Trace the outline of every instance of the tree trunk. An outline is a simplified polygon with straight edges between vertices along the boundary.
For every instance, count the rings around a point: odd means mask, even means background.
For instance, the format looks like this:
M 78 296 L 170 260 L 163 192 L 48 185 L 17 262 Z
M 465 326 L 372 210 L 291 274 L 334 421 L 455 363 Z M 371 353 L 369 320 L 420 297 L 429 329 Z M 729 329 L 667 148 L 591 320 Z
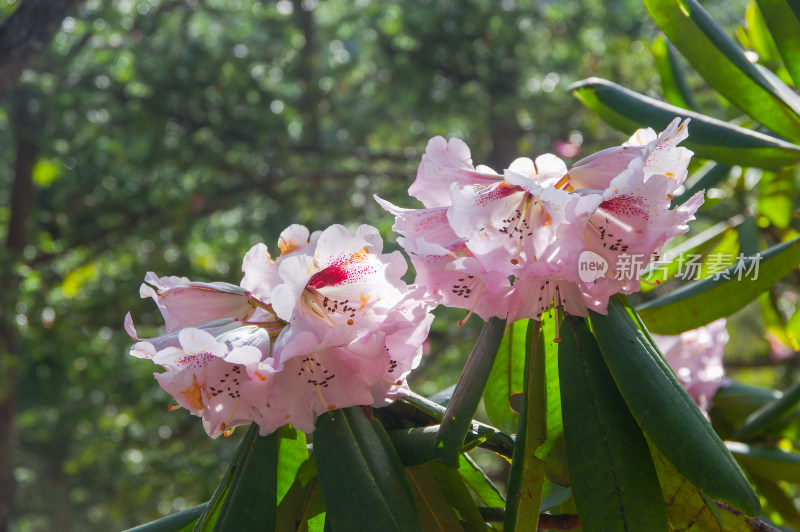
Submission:
M 15 483 L 13 472 L 13 451 L 15 439 L 14 419 L 16 410 L 16 372 L 18 364 L 18 338 L 14 317 L 19 280 L 15 272 L 14 263 L 23 258 L 23 251 L 28 241 L 28 224 L 32 213 L 34 201 L 33 170 L 38 155 L 33 133 L 27 95 L 18 92 L 15 96 L 12 124 L 16 145 L 16 157 L 11 197 L 11 214 L 0 266 L 0 532 L 9 530 L 14 513 Z

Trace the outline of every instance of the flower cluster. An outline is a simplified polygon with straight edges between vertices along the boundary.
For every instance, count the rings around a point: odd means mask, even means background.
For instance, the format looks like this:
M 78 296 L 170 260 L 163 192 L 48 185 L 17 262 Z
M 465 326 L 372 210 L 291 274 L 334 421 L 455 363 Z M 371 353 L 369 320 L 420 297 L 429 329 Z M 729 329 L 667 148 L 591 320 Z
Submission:
M 410 255 L 417 272 L 417 283 L 444 305 L 468 309 L 486 319 L 494 316 L 514 320 L 524 318 L 538 319 L 554 305 L 571 315 L 586 316 L 589 308 L 604 313 L 610 296 L 616 293 L 630 293 L 639 290 L 639 280 L 615 276 L 621 257 L 632 255 L 654 256 L 669 239 L 688 230 L 687 224 L 703 201 L 702 191 L 677 208 L 669 208 L 674 193 L 685 181 L 691 152 L 676 145 L 687 137 L 687 121 L 674 120 L 659 136 L 652 129 L 638 130 L 624 145 L 599 152 L 567 168 L 564 162 L 552 154 L 514 160 L 501 175 L 484 166 L 473 167 L 469 149 L 462 140 L 437 137 L 430 140 L 409 193 L 423 203 L 424 209 L 403 209 L 377 197 L 377 201 L 397 218 L 393 229 L 403 236 L 397 240 Z M 597 275 L 580 275 L 581 259 L 589 256 L 605 266 Z
M 458 139 L 431 138 L 409 193 L 423 203 L 424 209 L 405 209 L 375 197 L 396 218 L 394 227 L 416 270 L 416 285 L 408 286 L 401 279 L 408 267 L 400 252 L 382 253 L 383 242 L 376 229 L 362 224 L 353 234 L 338 224 L 316 233 L 295 224 L 279 235 L 280 256 L 273 258 L 263 244 L 256 245 L 244 256 L 241 286 L 224 283 L 200 283 L 148 273 L 139 293 L 154 300 L 165 319 L 166 333 L 151 339 L 140 339 L 129 314 L 125 319 L 126 331 L 137 341 L 130 354 L 149 359 L 166 369 L 155 378 L 180 406 L 203 418 L 206 431 L 214 437 L 255 420 L 264 435 L 287 423 L 307 432 L 313 431 L 316 417 L 326 411 L 356 405 L 385 405 L 402 392 L 406 375 L 417 365 L 433 318 L 429 311 L 436 304 L 463 308 L 487 318 L 538 319 L 553 306 L 575 316 L 588 316 L 588 308 L 604 313 L 611 294 L 638 291 L 639 279 L 617 275 L 626 256 L 655 256 L 669 239 L 689 229 L 686 224 L 703 201 L 702 192 L 671 210 L 673 194 L 685 181 L 691 152 L 676 145 L 687 136 L 687 123 L 676 119 L 659 136 L 651 129 L 637 131 L 624 145 L 596 153 L 569 168 L 554 155 L 515 159 L 501 175 L 484 166 L 473 167 L 468 147 Z M 587 257 L 596 268 L 580 270 Z
M 707 418 L 712 405 L 712 400 L 719 387 L 724 383 L 723 352 L 729 338 L 724 317 L 706 325 L 674 336 L 652 335 L 654 340 L 672 368 L 680 382 Z
M 148 272 L 139 294 L 154 299 L 165 320 L 165 334 L 152 339 L 140 339 L 128 313 L 124 327 L 137 342 L 131 349 L 131 355 L 149 359 L 166 370 L 155 375 L 160 385 L 194 415 L 202 417 L 207 433 L 214 438 L 239 425 L 257 422 L 263 436 L 290 422 L 295 428 L 311 433 L 317 416 L 329 410 L 356 405 L 384 406 L 403 391 L 406 374 L 418 364 L 433 316 L 421 291 L 401 281 L 407 266 L 400 252 L 382 253 L 383 242 L 376 229 L 362 224 L 353 234 L 338 224 L 312 234 L 303 226 L 292 225 L 281 234 L 279 242 L 280 256 L 274 260 L 263 243 L 255 246 L 244 256 L 241 287 L 224 283 L 199 283 L 176 277 L 162 277 Z

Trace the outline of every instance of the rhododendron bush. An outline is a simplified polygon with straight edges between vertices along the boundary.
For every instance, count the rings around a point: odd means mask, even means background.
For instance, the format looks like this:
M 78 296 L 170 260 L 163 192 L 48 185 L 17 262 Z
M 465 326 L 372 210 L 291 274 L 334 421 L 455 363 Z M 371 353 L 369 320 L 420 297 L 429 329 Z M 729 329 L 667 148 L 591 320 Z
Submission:
M 134 341 L 129 354 L 154 364 L 156 381 L 173 398 L 169 409 L 197 416 L 210 437 L 229 436 L 238 426 L 247 432 L 237 456 L 209 503 L 172 518 L 177 530 L 534 530 L 538 528 L 601 530 L 753 530 L 771 526 L 759 519 L 764 501 L 788 524 L 795 521 L 785 493 L 763 464 L 797 464 L 797 456 L 766 444 L 755 453 L 753 444 L 773 442 L 799 399 L 796 387 L 776 399 L 750 394 L 750 408 L 743 412 L 731 395 L 751 393 L 725 378 L 721 355 L 729 338 L 724 317 L 756 299 L 800 263 L 800 244 L 787 233 L 771 247 L 741 241 L 728 261 L 701 255 L 697 273 L 687 274 L 688 257 L 703 234 L 677 244 L 673 239 L 690 231 L 714 178 L 689 176 L 694 157 L 771 169 L 796 163 L 800 148 L 786 141 L 643 97 L 602 80 L 586 80 L 571 87 L 581 100 L 631 137 L 621 144 L 584 157 L 570 166 L 553 154 L 519 157 L 497 170 L 474 162 L 469 146 L 459 138 L 431 138 L 413 176 L 409 176 L 409 198 L 398 206 L 375 195 L 375 201 L 394 218 L 393 237 L 404 252 L 384 250 L 384 236 L 373 226 L 288 227 L 279 235 L 267 235 L 242 258 L 240 285 L 146 273 L 139 293 L 156 304 L 164 319 L 163 335 L 142 339 L 130 313 L 124 327 Z M 729 65 L 723 74 L 751 79 L 792 119 L 759 115 L 765 110 L 732 100 L 773 132 L 800 141 L 797 95 L 776 77 L 741 68 L 737 49 L 693 0 L 681 5 L 654 0 L 646 2 L 667 34 L 708 79 L 726 65 L 708 65 L 690 51 L 698 39 Z M 471 319 L 485 322 L 456 384 L 434 400 L 416 394 L 406 380 L 423 359 L 436 307 L 462 309 L 456 328 Z M 505 466 L 486 472 L 469 451 L 481 447 Z M 772 324 L 773 344 L 795 345 L 790 324 Z M 663 284 L 678 289 L 652 291 Z

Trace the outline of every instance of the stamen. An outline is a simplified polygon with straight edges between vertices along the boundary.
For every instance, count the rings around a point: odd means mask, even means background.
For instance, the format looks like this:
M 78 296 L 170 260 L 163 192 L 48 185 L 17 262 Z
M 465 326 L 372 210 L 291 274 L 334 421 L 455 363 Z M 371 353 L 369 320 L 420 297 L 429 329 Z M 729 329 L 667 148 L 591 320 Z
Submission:
M 478 288 L 478 291 L 473 302 L 473 303 L 464 319 L 457 322 L 458 326 L 462 326 L 470 318 L 473 313 L 478 301 L 479 300 L 485 285 L 481 283 Z
M 236 400 L 228 418 L 227 422 L 221 424 L 221 429 L 224 430 L 224 427 L 230 425 L 237 409 L 241 398 L 237 396 Z M 224 436 L 229 436 L 233 431 L 235 427 L 232 427 L 226 431 L 225 430 Z
M 313 385 L 317 394 L 325 408 L 329 411 L 336 409 L 336 406 L 328 404 L 323 395 L 321 389 L 328 387 L 328 382 L 336 376 L 333 372 L 329 374 L 329 370 L 325 368 L 322 362 L 312 353 L 307 355 L 300 361 L 301 367 L 301 372 L 306 372 L 307 383 Z M 322 373 L 317 377 L 314 371 L 321 371 Z
M 230 437 L 233 433 L 235 429 L 235 427 L 233 427 L 229 429 L 225 431 L 224 431 L 222 435 L 225 437 Z
M 171 412 L 172 411 L 178 410 L 184 407 L 178 404 L 168 404 L 167 407 L 167 411 Z

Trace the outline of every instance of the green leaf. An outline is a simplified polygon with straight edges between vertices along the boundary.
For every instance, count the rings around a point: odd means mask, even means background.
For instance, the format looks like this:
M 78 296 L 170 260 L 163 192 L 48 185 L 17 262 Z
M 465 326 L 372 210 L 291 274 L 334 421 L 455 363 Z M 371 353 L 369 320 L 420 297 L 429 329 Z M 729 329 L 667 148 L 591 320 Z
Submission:
M 258 436 L 258 428 L 254 423 L 243 443 L 244 453 L 237 465 L 213 528 L 214 532 L 245 530 L 252 530 L 260 528 L 271 529 L 275 528 L 277 505 L 277 468 L 279 437 L 277 431 L 266 437 Z M 255 435 L 248 439 L 251 433 Z
M 323 532 L 325 517 L 325 504 L 316 474 L 316 466 L 313 456 L 302 464 L 293 483 L 278 506 L 276 532 Z
M 277 431 L 265 438 L 258 435 L 259 430 L 257 424 L 251 424 L 247 433 L 244 437 L 237 454 L 194 528 L 194 532 L 247 529 L 249 527 L 269 527 L 274 528 L 276 511 L 277 485 L 277 466 L 279 437 Z M 255 503 L 255 509 L 242 510 Z
M 540 328 L 540 334 L 544 342 L 545 362 L 544 373 L 550 377 L 545 380 L 546 396 L 546 425 L 547 429 L 546 438 L 537 448 L 535 452 L 536 457 L 544 461 L 546 465 L 546 477 L 561 486 L 569 486 L 569 478 L 564 437 L 563 422 L 561 403 L 560 380 L 554 376 L 558 375 L 558 347 L 555 320 L 548 317 L 542 317 Z
M 671 205 L 680 205 L 701 190 L 707 190 L 714 187 L 723 180 L 730 174 L 731 166 L 710 161 L 703 166 L 686 180 L 684 192 L 674 198 Z
M 651 443 L 650 448 L 661 488 L 663 497 L 666 502 L 669 521 L 673 529 L 690 532 L 721 531 L 721 518 L 713 503 L 709 505 L 703 494 L 675 469 L 675 468 Z M 748 527 L 741 530 L 749 531 Z
M 565 384 L 561 389 L 567 455 L 573 493 L 583 527 L 589 530 L 667 530 L 668 524 L 666 512 L 654 466 L 645 439 L 622 398 L 604 362 L 596 341 L 582 319 L 569 318 L 561 327 L 561 335 L 559 371 L 561 382 Z
M 685 73 L 678 63 L 678 57 L 673 45 L 662 37 L 654 40 L 651 49 L 661 81 L 661 86 L 664 97 L 670 104 L 686 109 L 696 109 L 697 105 L 688 83 Z
M 438 462 L 432 462 L 423 466 L 417 466 L 407 469 L 412 488 L 417 488 L 421 495 L 425 496 L 424 504 L 429 513 L 435 518 L 436 527 L 431 530 L 446 530 L 460 529 L 471 531 L 482 531 L 486 529 L 483 518 L 477 508 L 464 481 L 458 472 Z M 450 514 L 455 518 L 455 528 L 446 526 Z M 421 507 L 418 500 L 417 507 L 421 509 L 420 514 L 426 513 Z M 425 531 L 430 529 L 424 526 Z M 425 520 L 423 516 L 423 525 Z
M 795 196 L 797 187 L 795 178 L 796 168 L 786 168 L 777 172 L 763 171 L 758 186 L 758 199 L 757 210 L 759 215 L 765 218 L 773 225 L 781 229 L 786 229 L 791 222 Z
M 719 433 L 723 435 L 732 433 L 736 427 L 740 426 L 749 415 L 770 402 L 782 396 L 781 392 L 747 385 L 734 381 L 729 381 L 719 388 L 713 398 L 713 405 L 710 416 Z M 800 407 L 789 414 L 773 427 L 766 431 L 767 435 L 778 437 L 800 439 Z
M 127 532 L 173 532 L 180 531 L 197 520 L 200 516 L 208 503 L 199 505 L 148 523 L 137 526 L 126 531 Z
M 732 439 L 743 441 L 759 436 L 789 415 L 794 413 L 800 403 L 800 380 L 785 391 L 782 396 L 768 403 L 749 416 L 738 430 L 732 435 Z
M 460 463 L 459 472 L 469 488 L 473 491 L 485 507 L 505 508 L 505 499 L 495 484 L 488 478 L 484 472 L 474 461 L 468 454 L 462 454 L 460 458 Z
M 645 0 L 645 4 L 652 17 L 668 38 L 704 79 L 722 95 L 753 118 L 776 133 L 792 140 L 800 140 L 800 98 L 775 77 L 771 76 L 748 60 L 743 51 L 714 21 L 696 0 L 682 0 L 688 8 L 689 13 L 682 9 L 677 0 Z
M 345 409 L 332 411 L 319 416 L 314 434 L 314 456 L 316 461 L 319 480 L 327 510 L 327 516 L 335 530 L 355 530 L 418 531 L 420 527 L 413 498 L 400 461 L 379 424 L 368 421 L 361 407 L 352 407 Z
M 783 451 L 777 448 L 771 448 L 752 446 L 739 442 L 727 441 L 726 446 L 730 451 L 745 467 L 757 474 L 769 478 L 783 480 L 795 483 L 800 483 L 800 455 Z
M 516 530 L 518 525 L 523 523 L 533 529 L 537 528 L 545 478 L 545 463 L 535 453 L 547 438 L 547 396 L 546 381 L 555 379 L 555 375 L 546 376 L 546 356 L 543 337 L 540 333 L 540 321 L 529 320 L 526 338 L 524 381 L 521 408 L 508 484 L 508 495 L 506 499 L 504 529 Z
M 446 532 L 450 530 L 464 530 L 464 529 L 450 503 L 434 475 L 427 465 L 418 465 L 406 468 L 406 474 L 413 492 L 422 528 L 425 532 L 434 531 Z
M 749 471 L 750 477 L 757 488 L 761 496 L 766 500 L 765 509 L 765 513 L 769 515 L 772 511 L 778 514 L 783 523 L 796 529 L 800 528 L 800 514 L 794 504 L 793 499 L 786 494 L 786 493 L 775 480 L 755 474 Z
M 696 235 L 673 247 L 663 250 L 660 259 L 657 264 L 653 262 L 653 267 L 645 269 L 642 273 L 642 280 L 648 282 L 642 284 L 641 292 L 646 292 L 655 288 L 662 283 L 670 279 L 678 273 L 687 274 L 689 269 L 688 265 L 689 261 L 694 259 L 693 255 L 704 255 L 711 247 L 715 246 L 730 229 L 741 225 L 746 218 L 742 215 L 736 215 L 728 220 L 720 222 Z
M 289 425 L 285 425 L 278 430 L 280 441 L 278 458 L 277 483 L 277 500 L 279 504 L 294 482 L 299 468 L 309 457 L 305 434 L 294 429 Z
M 759 512 L 759 501 L 738 465 L 700 411 L 681 385 L 662 355 L 651 341 L 648 334 L 640 328 L 620 301 L 615 298 L 610 301 L 607 316 L 591 312 L 590 320 L 604 359 L 628 407 L 649 439 L 676 469 L 694 485 L 712 498 L 725 500 L 751 516 Z
M 796 86 L 800 86 L 800 18 L 795 2 L 793 7 L 792 2 L 785 0 L 757 0 L 760 11 L 789 73 L 794 81 Z
M 515 322 L 509 326 L 502 340 L 484 391 L 483 397 L 484 407 L 490 422 L 495 426 L 508 433 L 514 433 L 517 427 L 519 415 L 511 406 L 510 399 L 522 393 L 525 358 L 525 336 L 529 320 L 525 319 Z
M 739 234 L 736 229 L 730 228 L 723 233 L 720 238 L 707 253 L 701 265 L 699 276 L 700 280 L 715 275 L 726 270 L 734 264 L 738 255 L 739 249 Z
M 789 319 L 786 325 L 786 333 L 787 337 L 792 344 L 792 347 L 796 350 L 800 350 L 800 307 L 798 307 Z
M 780 61 L 779 54 L 775 44 L 757 5 L 753 0 L 749 0 L 745 12 L 746 38 L 747 42 L 758 55 L 759 62 L 763 64 L 768 63 L 775 63 Z M 742 43 L 745 48 L 748 44 Z
M 709 278 L 688 284 L 664 296 L 641 305 L 636 309 L 650 331 L 660 334 L 678 334 L 684 331 L 696 328 L 737 311 L 796 269 L 800 259 L 800 238 L 790 241 L 775 245 L 759 255 L 743 260 L 741 264 L 736 264 L 727 270 L 728 279 L 721 275 L 719 279 Z M 743 268 L 739 275 L 736 270 L 737 266 Z M 756 266 L 758 267 L 758 276 L 754 279 Z M 752 266 L 753 270 L 746 274 Z
M 785 346 L 789 346 L 793 344 L 786 333 L 786 326 L 771 291 L 767 291 L 758 296 L 758 301 L 766 335 L 771 337 Z
M 559 505 L 572 496 L 572 491 L 570 487 L 565 487 L 548 480 L 545 485 L 541 507 L 541 511 L 544 512 L 553 508 Z
M 743 218 L 742 223 L 738 226 L 740 245 L 740 252 L 745 254 L 747 256 L 755 255 L 761 247 L 761 237 L 760 230 L 751 215 Z M 737 215 L 741 217 L 743 215 Z
M 611 82 L 597 78 L 589 78 L 570 85 L 568 89 L 586 105 L 612 126 L 627 134 L 631 134 L 638 128 L 649 127 L 662 131 L 675 117 L 691 118 L 689 137 L 681 144 L 694 151 L 697 157 L 713 160 L 723 164 L 738 165 L 774 169 L 795 164 L 800 160 L 800 146 L 751 130 L 740 127 L 691 111 L 670 105 L 634 92 Z
M 443 418 L 436 443 L 436 453 L 440 460 L 451 468 L 458 468 L 458 457 L 485 387 L 504 333 L 506 321 L 492 317 L 484 326 L 468 359 Z

